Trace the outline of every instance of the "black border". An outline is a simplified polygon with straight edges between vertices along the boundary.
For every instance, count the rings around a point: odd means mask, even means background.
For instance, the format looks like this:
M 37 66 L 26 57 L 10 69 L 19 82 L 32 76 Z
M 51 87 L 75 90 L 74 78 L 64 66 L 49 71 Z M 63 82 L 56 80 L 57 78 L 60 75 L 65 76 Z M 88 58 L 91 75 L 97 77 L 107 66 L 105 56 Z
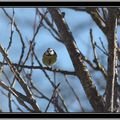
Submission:
M 0 118 L 120 118 L 120 113 L 1 113 L 0 116 Z
M 69 7 L 67 6 L 72 7 L 79 6 L 96 7 L 96 6 L 99 7 L 105 6 L 108 7 L 116 7 L 120 6 L 120 2 L 116 1 L 114 2 L 86 2 L 88 1 L 82 2 L 76 2 L 78 1 L 68 2 L 40 2 L 36 1 L 32 2 L 28 1 L 30 2 L 25 1 L 23 2 L 17 1 L 19 2 L 15 1 L 17 2 L 0 2 L 0 7 L 28 7 L 26 8 L 35 7 Z M 120 118 L 120 113 L 9 113 L 5 112 L 7 113 L 0 113 L 0 118 Z
M 96 6 L 100 6 L 98 7 L 102 6 L 106 6 L 110 7 L 108 6 L 113 7 L 120 6 L 120 2 L 118 1 L 112 2 L 108 1 L 110 2 L 86 2 L 88 1 L 80 2 L 76 1 L 72 2 L 74 1 L 70 2 L 66 2 L 68 1 L 62 2 L 42 2 L 34 1 L 35 2 L 28 1 L 30 2 L 26 1 L 22 2 L 24 1 L 19 2 L 21 1 L 16 2 L 18 1 L 14 2 L 1 2 L 0 0 L 0 7 L 61 7 L 59 6 L 63 7 L 68 6 L 72 7 L 77 6 L 86 6 L 90 7 L 94 6 L 92 7 Z

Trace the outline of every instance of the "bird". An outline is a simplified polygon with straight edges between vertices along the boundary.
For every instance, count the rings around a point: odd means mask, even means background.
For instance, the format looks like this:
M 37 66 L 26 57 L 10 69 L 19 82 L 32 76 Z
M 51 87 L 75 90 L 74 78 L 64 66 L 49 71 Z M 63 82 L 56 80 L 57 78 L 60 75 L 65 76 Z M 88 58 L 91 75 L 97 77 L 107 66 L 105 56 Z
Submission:
M 57 59 L 57 53 L 55 52 L 56 51 L 51 48 L 48 48 L 44 53 L 42 59 L 43 64 L 47 66 L 48 68 L 48 66 L 52 66 L 54 63 L 55 65 L 55 63 Z

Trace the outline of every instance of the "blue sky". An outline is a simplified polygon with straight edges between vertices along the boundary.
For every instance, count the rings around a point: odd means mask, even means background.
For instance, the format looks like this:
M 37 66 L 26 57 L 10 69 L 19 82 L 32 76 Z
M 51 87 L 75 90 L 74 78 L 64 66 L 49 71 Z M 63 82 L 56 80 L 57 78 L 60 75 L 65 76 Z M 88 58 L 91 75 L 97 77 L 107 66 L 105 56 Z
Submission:
M 65 12 L 66 13 L 65 18 L 78 46 L 81 52 L 91 60 L 93 60 L 93 52 L 91 48 L 89 31 L 91 27 L 93 29 L 93 33 L 94 39 L 99 44 L 100 44 L 99 37 L 103 40 L 106 45 L 108 44 L 104 35 L 94 22 L 91 17 L 87 13 L 83 12 L 76 12 L 72 10 L 63 8 L 61 10 Z M 57 52 L 58 58 L 56 63 L 54 67 L 58 67 L 60 69 L 73 71 L 74 69 L 68 53 L 64 45 L 61 43 L 55 40 L 48 31 L 43 28 L 41 28 L 36 38 L 36 46 L 35 51 L 40 61 L 42 62 L 42 56 L 44 52 L 48 47 L 52 48 Z M 23 35 L 24 41 L 27 44 L 28 41 L 32 39 L 33 35 L 33 28 L 35 17 L 35 9 L 33 8 L 15 8 L 15 22 L 17 23 L 18 27 Z M 1 36 L 0 39 L 0 43 L 5 49 L 7 46 L 9 41 L 10 31 L 10 22 L 1 9 L 0 10 L 0 32 Z M 49 83 L 46 79 L 43 73 L 39 70 L 35 70 L 33 73 L 33 80 L 36 86 L 41 90 L 47 95 L 50 96 L 49 91 L 53 92 L 52 91 L 52 88 Z M 19 43 L 19 36 L 16 31 L 15 33 L 14 31 L 12 47 L 10 49 L 8 53 L 10 58 L 12 62 L 18 62 L 21 50 L 21 46 Z M 78 94 L 82 94 L 78 97 L 80 97 L 82 104 L 86 111 L 88 111 L 92 109 L 88 101 L 84 99 L 86 98 L 86 97 L 82 87 L 79 81 L 76 77 L 72 79 L 73 78 L 68 76 L 71 84 L 74 85 L 74 88 L 77 93 Z M 75 110 L 79 110 L 78 104 L 77 101 L 74 101 L 72 105 L 70 107 L 69 103 L 69 99 L 66 99 L 67 103 L 71 112 Z M 1 97 L 3 98 L 0 98 L 0 101 L 2 101 L 2 107 L 4 111 L 8 111 L 7 105 L 8 101 L 5 97 Z M 38 101 L 42 109 L 46 109 L 45 108 L 48 102 L 43 100 Z M 6 8 L 7 12 L 12 15 L 12 9 L 10 8 Z M 96 77 L 100 75 L 100 73 L 96 73 L 91 77 Z M 53 80 L 53 73 L 49 72 L 48 73 Z M 20 90 L 20 85 L 16 84 L 16 89 Z M 9 73 L 10 69 L 6 68 L 7 73 Z M 25 52 L 27 53 L 28 47 L 27 45 L 26 48 Z M 62 80 L 58 76 L 58 82 Z M 31 62 L 29 61 L 26 63 L 28 64 Z M 54 108 L 50 107 L 52 108 L 48 110 L 52 110 Z M 0 57 L 0 60 L 2 60 L 2 57 Z M 35 65 L 39 65 L 36 63 L 35 61 Z M 64 88 L 60 87 L 62 88 L 60 89 L 66 89 Z M 75 100 L 74 97 L 73 96 L 73 100 Z M 65 83 L 63 80 L 63 84 Z M 60 77 L 63 79 L 65 78 Z

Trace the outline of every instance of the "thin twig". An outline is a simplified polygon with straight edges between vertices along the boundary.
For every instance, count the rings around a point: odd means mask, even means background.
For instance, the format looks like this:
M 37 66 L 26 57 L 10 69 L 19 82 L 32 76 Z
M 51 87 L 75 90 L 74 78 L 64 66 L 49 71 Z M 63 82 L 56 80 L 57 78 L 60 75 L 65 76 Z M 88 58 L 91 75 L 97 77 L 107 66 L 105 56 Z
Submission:
M 105 78 L 106 80 L 107 78 L 107 73 L 105 69 L 100 63 L 98 60 L 95 46 L 95 42 L 94 42 L 92 33 L 92 29 L 90 29 L 90 38 L 93 50 L 94 58 L 94 62 L 95 62 L 97 67 L 101 72 Z
M 29 88 L 24 80 L 21 76 L 17 69 L 14 67 L 7 54 L 4 50 L 2 46 L 1 45 L 0 43 L 0 51 L 1 53 L 4 57 L 10 68 L 16 78 L 23 89 L 30 100 L 31 100 L 32 104 L 31 104 L 33 108 L 34 108 L 36 112 L 40 112 L 40 108 L 39 107 L 34 99 L 34 97 L 33 97 L 31 92 Z
M 21 112 L 23 112 L 23 110 L 18 106 L 20 105 L 17 105 L 16 101 L 13 99 L 10 100 L 16 105 L 17 109 Z M 9 96 L 2 90 L 0 90 L 3 95 L 7 97 Z
M 69 82 L 66 75 L 65 74 L 65 79 L 67 83 L 74 95 L 79 104 L 82 111 L 83 112 L 85 112 L 83 108 L 80 100 L 78 96 L 73 88 Z

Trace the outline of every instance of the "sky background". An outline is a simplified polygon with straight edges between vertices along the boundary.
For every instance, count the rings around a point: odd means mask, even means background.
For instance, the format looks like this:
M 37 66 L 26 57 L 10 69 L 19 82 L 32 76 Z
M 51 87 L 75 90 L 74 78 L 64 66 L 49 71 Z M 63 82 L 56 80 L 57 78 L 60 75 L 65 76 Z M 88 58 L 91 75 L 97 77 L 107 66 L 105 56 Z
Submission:
M 90 15 L 85 12 L 77 12 L 70 9 L 60 8 L 62 9 L 60 10 L 65 12 L 65 19 L 72 33 L 80 51 L 91 60 L 93 60 L 93 52 L 91 48 L 90 38 L 89 31 L 91 27 L 93 31 L 94 40 L 100 45 L 100 41 L 99 38 L 101 38 L 104 42 L 106 49 L 107 47 L 107 43 L 106 38 L 105 36 L 97 26 L 90 16 Z M 36 43 L 35 52 L 42 64 L 42 57 L 43 53 L 48 49 L 46 48 L 53 48 L 56 52 L 58 56 L 56 64 L 53 67 L 65 70 L 73 71 L 74 69 L 68 53 L 64 45 L 53 38 L 49 32 L 45 29 L 41 28 L 36 38 Z M 35 9 L 33 8 L 15 8 L 15 21 L 22 34 L 25 43 L 28 44 L 28 41 L 32 39 L 33 35 L 33 28 L 35 17 Z M 5 48 L 7 48 L 9 42 L 10 32 L 10 22 L 1 9 L 0 10 L 0 44 Z M 34 82 L 37 87 L 47 95 L 49 96 L 52 95 L 48 92 L 52 92 L 52 88 L 42 72 L 43 71 L 37 70 L 35 70 L 32 77 Z M 79 81 L 76 77 L 72 76 L 68 76 L 69 81 L 74 88 L 77 94 L 80 94 L 79 97 L 81 101 L 82 105 L 85 109 L 86 113 L 92 110 L 91 106 L 87 100 L 86 101 L 86 96 L 81 85 Z M 21 50 L 21 45 L 19 44 L 19 40 L 20 40 L 18 35 L 17 32 L 14 32 L 12 46 L 8 52 L 9 57 L 12 62 L 16 63 L 18 62 Z M 80 111 L 78 104 L 74 97 L 72 99 L 66 98 L 66 102 L 71 112 L 76 111 Z M 4 96 L 0 97 L 0 101 L 2 108 L 4 112 L 9 111 L 8 108 L 8 99 Z M 38 102 L 42 109 L 43 110 L 45 109 L 47 104 L 48 104 L 48 101 L 42 100 L 38 100 Z M 62 84 L 67 86 L 62 75 L 58 74 L 56 76 L 58 82 L 62 81 Z M 63 96 L 66 96 L 68 92 L 64 92 L 65 90 L 67 91 L 67 87 L 61 87 L 62 92 Z M 100 73 L 96 72 L 92 74 L 93 79 L 99 76 L 101 76 L 102 77 Z M 6 8 L 6 11 L 10 14 L 8 15 L 12 15 L 12 9 L 10 8 Z M 103 88 L 101 91 L 98 85 L 97 88 L 102 96 L 104 90 Z M 108 59 L 106 59 L 103 54 L 103 59 L 100 61 L 106 63 Z M 20 86 L 16 83 L 15 87 L 17 90 L 21 90 Z M 9 75 L 10 71 L 8 67 L 4 68 Z M 51 77 L 53 80 L 53 74 L 52 72 L 48 72 L 48 73 Z M 52 111 L 53 107 L 51 105 L 51 108 L 47 111 Z M 27 45 L 26 47 L 26 54 L 29 47 Z M 2 61 L 2 57 L 0 54 L 0 61 Z M 105 86 L 105 82 L 102 82 L 102 85 Z M 31 63 L 27 60 L 27 64 Z M 39 65 L 36 63 L 35 61 L 35 65 Z M 94 81 L 95 84 L 98 81 Z M 105 63 L 105 67 L 107 67 Z M 16 108 L 14 108 L 15 110 L 16 112 Z M 101 54 L 100 51 L 99 54 Z M 0 89 L 2 89 L 1 86 Z M 2 95 L 1 92 L 0 95 Z M 28 71 L 30 70 L 25 70 Z

